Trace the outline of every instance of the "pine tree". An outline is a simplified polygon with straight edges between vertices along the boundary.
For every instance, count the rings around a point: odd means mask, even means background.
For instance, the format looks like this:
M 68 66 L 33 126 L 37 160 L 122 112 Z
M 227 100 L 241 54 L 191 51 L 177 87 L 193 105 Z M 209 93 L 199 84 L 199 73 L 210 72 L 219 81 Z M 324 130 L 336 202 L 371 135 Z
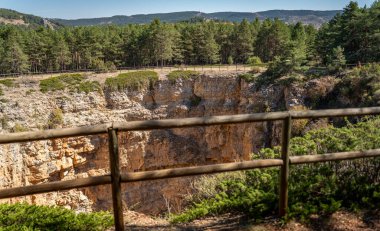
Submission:
M 53 39 L 52 53 L 54 69 L 57 70 L 66 70 L 66 68 L 70 65 L 71 61 L 71 54 L 68 46 L 66 42 L 61 34 L 55 34 L 54 38 Z
M 275 57 L 281 55 L 290 38 L 290 34 L 289 29 L 283 22 L 277 19 L 273 21 L 266 19 L 263 23 L 257 37 L 256 46 L 256 54 L 260 57 L 262 61 L 266 62 L 274 60 Z
M 253 55 L 253 39 L 252 32 L 250 26 L 250 25 L 246 19 L 244 19 L 235 29 L 233 39 L 233 50 L 235 61 L 238 63 L 246 63 L 249 57 Z
M 4 43 L 4 50 L 0 65 L 1 69 L 6 73 L 23 73 L 27 72 L 29 68 L 27 55 L 24 53 L 20 45 L 17 41 L 17 36 L 14 31 L 10 31 L 8 36 Z

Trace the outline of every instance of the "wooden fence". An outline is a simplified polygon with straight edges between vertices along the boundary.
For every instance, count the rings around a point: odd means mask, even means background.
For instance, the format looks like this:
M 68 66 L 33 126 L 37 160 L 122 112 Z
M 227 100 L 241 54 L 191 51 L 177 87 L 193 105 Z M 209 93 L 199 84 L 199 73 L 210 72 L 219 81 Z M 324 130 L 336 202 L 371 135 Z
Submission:
M 280 167 L 279 216 L 285 216 L 288 206 L 288 188 L 289 166 L 294 165 L 361 158 L 380 157 L 380 149 L 364 151 L 359 151 L 318 155 L 289 156 L 289 144 L 291 136 L 291 128 L 292 120 L 350 116 L 380 115 L 380 106 L 370 108 L 362 108 L 340 109 L 309 111 L 297 111 L 264 113 L 224 116 L 217 116 L 193 118 L 159 120 L 124 122 L 118 122 L 92 126 L 19 133 L 0 135 L 0 144 L 24 142 L 69 137 L 102 134 L 108 133 L 111 175 L 107 175 L 64 181 L 52 182 L 41 184 L 0 190 L 0 199 L 10 198 L 35 194 L 93 186 L 111 184 L 114 216 L 116 230 L 124 230 L 123 214 L 121 190 L 121 183 L 152 180 L 226 172 L 271 167 Z M 189 127 L 258 122 L 283 120 L 281 159 L 274 159 L 256 160 L 234 163 L 220 164 L 192 167 L 128 173 L 120 173 L 119 154 L 117 132 Z

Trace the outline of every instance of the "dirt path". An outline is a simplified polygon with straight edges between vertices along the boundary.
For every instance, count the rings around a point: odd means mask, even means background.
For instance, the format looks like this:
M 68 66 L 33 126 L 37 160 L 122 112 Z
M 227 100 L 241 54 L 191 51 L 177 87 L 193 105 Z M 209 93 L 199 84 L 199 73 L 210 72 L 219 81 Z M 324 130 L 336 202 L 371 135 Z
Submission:
M 329 216 L 324 217 L 316 215 L 312 216 L 309 222 L 305 223 L 294 221 L 290 222 L 283 226 L 279 219 L 273 218 L 264 219 L 261 223 L 255 224 L 253 220 L 248 219 L 241 215 L 227 214 L 220 216 L 207 218 L 182 225 L 172 225 L 167 221 L 163 219 L 155 219 L 145 215 L 133 212 L 126 213 L 126 230 L 172 230 L 177 231 L 204 230 L 208 230 L 212 231 L 217 230 L 230 231 L 228 230 L 255 231 L 288 231 L 325 231 L 371 231 L 380 230 L 380 210 L 376 211 L 355 214 L 347 211 L 339 211 Z

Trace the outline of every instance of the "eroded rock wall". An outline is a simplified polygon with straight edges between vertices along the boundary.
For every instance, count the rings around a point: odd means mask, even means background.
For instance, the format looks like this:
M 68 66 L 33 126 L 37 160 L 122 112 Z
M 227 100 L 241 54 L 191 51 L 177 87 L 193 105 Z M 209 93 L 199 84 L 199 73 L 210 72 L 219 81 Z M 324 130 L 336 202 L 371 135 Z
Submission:
M 289 109 L 297 104 L 303 105 L 304 91 L 299 86 L 287 87 L 272 85 L 258 89 L 254 84 L 246 82 L 234 75 L 220 76 L 202 76 L 196 79 L 171 81 L 161 80 L 156 83 L 153 88 L 136 91 L 126 90 L 121 92 L 107 91 L 82 94 L 65 92 L 53 92 L 45 94 L 38 91 L 38 82 L 31 82 L 12 89 L 6 89 L 0 107 L 0 118 L 4 118 L 1 125 L 3 134 L 17 124 L 32 130 L 42 129 L 46 126 L 49 116 L 54 109 L 59 108 L 63 111 L 64 127 L 91 125 L 115 121 L 125 121 L 222 115 L 275 111 Z M 250 159 L 251 154 L 263 147 L 278 144 L 282 125 L 278 122 L 270 123 L 257 123 L 149 131 L 125 132 L 119 134 L 122 171 L 129 172 L 239 161 Z M 107 135 L 98 136 L 80 137 L 4 145 L 0 145 L 0 188 L 5 188 L 43 183 L 51 181 L 72 179 L 105 174 L 109 173 Z M 165 211 L 169 205 L 174 212 L 182 207 L 183 199 L 191 189 L 190 184 L 192 178 L 175 179 L 132 183 L 123 186 L 123 198 L 127 207 L 140 211 L 155 214 Z M 60 205 L 80 211 L 107 209 L 111 207 L 111 193 L 110 186 L 101 186 L 33 196 L 0 201 L 5 202 L 25 201 L 40 204 Z

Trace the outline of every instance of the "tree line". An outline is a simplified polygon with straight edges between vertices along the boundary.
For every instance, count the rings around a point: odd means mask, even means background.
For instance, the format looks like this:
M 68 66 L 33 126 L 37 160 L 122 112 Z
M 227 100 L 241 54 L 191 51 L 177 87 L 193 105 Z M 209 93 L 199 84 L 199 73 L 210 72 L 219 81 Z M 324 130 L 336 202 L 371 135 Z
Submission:
M 207 20 L 193 22 L 165 23 L 155 20 L 146 25 L 67 27 L 61 28 L 55 30 L 42 27 L 36 29 L 6 25 L 0 27 L 0 73 L 36 72 L 85 69 L 112 69 L 123 66 L 134 67 L 152 65 L 159 66 L 181 64 L 190 65 L 247 63 L 251 57 L 257 57 L 264 62 L 271 62 L 278 61 L 291 66 L 326 64 L 333 63 L 338 59 L 351 63 L 380 61 L 380 1 L 375 1 L 372 6 L 360 8 L 357 3 L 352 2 L 339 14 L 328 23 L 322 26 L 319 30 L 310 25 L 304 25 L 300 23 L 288 25 L 277 19 L 268 19 L 261 22 L 257 19 L 251 22 L 244 20 L 239 23 L 219 22 Z

